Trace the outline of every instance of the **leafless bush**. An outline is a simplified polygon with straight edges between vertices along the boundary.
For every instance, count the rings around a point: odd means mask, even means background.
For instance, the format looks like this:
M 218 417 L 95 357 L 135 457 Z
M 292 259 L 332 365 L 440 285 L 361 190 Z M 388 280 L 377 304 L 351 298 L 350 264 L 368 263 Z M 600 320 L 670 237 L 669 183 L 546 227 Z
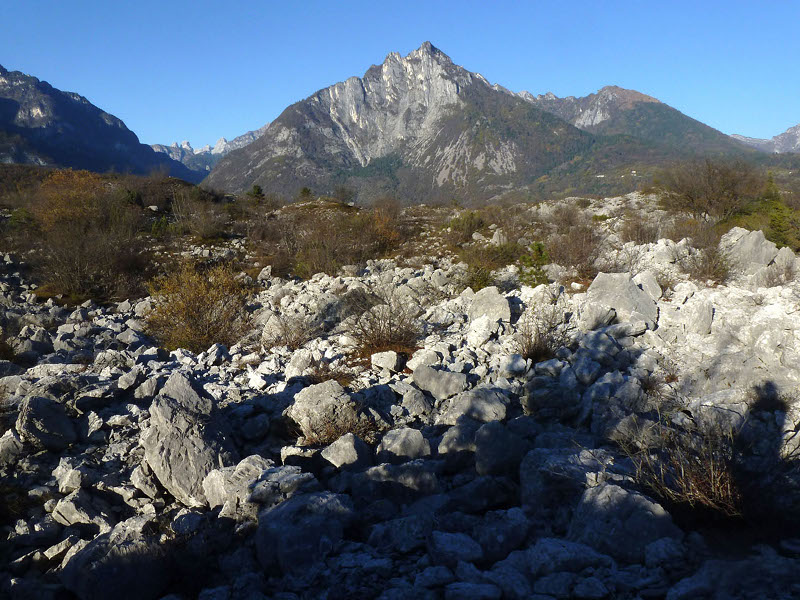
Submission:
M 731 271 L 731 267 L 730 262 L 726 254 L 717 246 L 711 246 L 686 255 L 681 261 L 681 267 L 691 278 L 702 281 L 712 281 L 719 284 L 724 283 L 730 277 Z
M 303 316 L 290 316 L 278 315 L 270 320 L 270 331 L 262 337 L 262 344 L 267 348 L 282 346 L 286 346 L 293 351 L 298 349 L 319 335 L 320 329 L 310 318 Z
M 393 288 L 370 289 L 361 299 L 355 298 L 359 315 L 353 319 L 349 333 L 356 341 L 359 355 L 365 357 L 378 352 L 393 350 L 399 353 L 410 354 L 416 349 L 420 332 L 416 317 L 416 308 L 405 298 L 400 298 Z
M 558 349 L 568 344 L 568 337 L 564 321 L 564 313 L 562 308 L 558 305 L 556 296 L 550 303 L 532 307 L 525 312 L 516 324 L 516 332 L 513 338 L 513 349 L 526 360 L 531 359 L 534 363 L 552 358 Z
M 354 373 L 341 365 L 334 366 L 330 361 L 324 360 L 312 363 L 309 373 L 305 376 L 310 380 L 310 384 L 317 384 L 332 380 L 335 381 L 345 388 L 349 387 L 352 383 L 354 379 Z
M 641 270 L 642 261 L 645 253 L 643 248 L 637 246 L 623 245 L 625 246 L 615 248 L 607 252 L 602 263 L 603 271 L 613 273 L 628 273 L 638 274 Z
M 364 414 L 351 413 L 344 416 L 334 417 L 330 415 L 322 418 L 311 432 L 303 438 L 303 446 L 317 446 L 328 445 L 334 442 L 344 435 L 351 433 L 369 444 L 377 444 L 384 430 L 383 426 Z
M 619 234 L 623 242 L 633 242 L 639 245 L 650 243 L 655 243 L 659 238 L 661 230 L 661 223 L 650 220 L 645 215 L 634 215 L 629 213 L 625 217 L 621 228 Z
M 737 454 L 735 441 L 739 430 L 718 425 L 702 425 L 693 431 L 679 429 L 663 419 L 638 432 L 638 439 L 631 439 L 621 442 L 621 446 L 635 464 L 635 481 L 662 499 L 672 503 L 705 508 L 727 517 L 737 517 L 742 515 L 742 497 L 735 474 Z
M 98 175 L 84 171 L 53 171 L 42 184 L 32 207 L 32 219 L 46 241 L 34 265 L 40 272 L 47 291 L 56 294 L 65 294 L 78 299 L 87 297 L 104 298 L 140 293 L 146 271 L 146 262 L 138 233 L 142 222 L 140 210 L 122 195 L 108 189 L 103 179 Z
M 600 253 L 601 235 L 590 225 L 585 223 L 573 226 L 566 232 L 559 231 L 550 235 L 545 242 L 546 249 L 552 261 L 558 264 L 575 268 L 580 277 L 590 278 L 597 274 L 597 267 L 595 263 Z
M 756 197 L 763 186 L 763 176 L 750 164 L 743 161 L 722 161 L 707 159 L 679 163 L 662 171 L 656 178 L 656 184 L 661 191 L 661 197 L 664 204 L 669 209 L 689 214 L 696 220 L 722 220 L 742 210 L 747 202 Z
M 194 188 L 188 191 L 182 190 L 176 192 L 172 201 L 172 211 L 177 230 L 182 233 L 190 233 L 202 239 L 212 239 L 221 237 L 227 232 L 228 216 L 218 204 L 207 199 L 200 199 L 200 192 Z

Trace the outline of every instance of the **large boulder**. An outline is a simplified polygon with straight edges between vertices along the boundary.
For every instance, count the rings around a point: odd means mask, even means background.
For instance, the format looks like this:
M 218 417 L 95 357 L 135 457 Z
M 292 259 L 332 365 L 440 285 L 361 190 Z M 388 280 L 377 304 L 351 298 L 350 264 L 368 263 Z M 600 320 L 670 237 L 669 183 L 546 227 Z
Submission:
M 411 428 L 401 428 L 386 432 L 377 449 L 377 458 L 379 463 L 392 463 L 396 464 L 429 456 L 431 452 L 430 445 L 419 430 Z
M 355 402 L 339 383 L 333 380 L 329 380 L 322 383 L 306 387 L 295 396 L 293 404 L 285 411 L 286 415 L 298 424 L 304 437 L 311 439 L 328 437 L 329 432 L 346 431 L 348 424 L 352 425 L 358 418 Z
M 673 523 L 670 515 L 659 505 L 640 493 L 628 491 L 616 485 L 605 483 L 584 491 L 569 530 L 569 540 L 588 545 L 621 561 L 632 563 L 643 563 L 645 559 L 645 550 L 648 544 L 663 538 L 681 538 L 683 534 Z
M 732 264 L 746 274 L 753 274 L 772 262 L 778 254 L 778 247 L 772 242 L 767 240 L 762 231 L 748 231 L 742 228 L 734 227 L 720 239 L 720 247 L 726 254 Z
M 413 373 L 413 381 L 419 388 L 430 393 L 437 400 L 444 400 L 453 396 L 467 389 L 468 385 L 466 374 L 440 370 L 436 370 L 425 365 L 421 365 L 416 368 Z
M 475 434 L 475 470 L 480 475 L 496 475 L 517 473 L 522 459 L 527 449 L 527 444 L 519 436 L 508 430 L 501 422 L 493 421 L 482 425 Z
M 212 401 L 199 395 L 184 376 L 175 372 L 168 380 L 150 407 L 150 424 L 139 440 L 145 451 L 145 460 L 164 488 L 183 504 L 192 507 L 202 507 L 208 503 L 203 489 L 203 480 L 212 470 L 235 465 L 238 461 L 237 452 L 222 421 L 214 410 Z
M 328 491 L 296 496 L 273 508 L 263 511 L 259 516 L 259 525 L 255 537 L 255 541 L 258 560 L 265 571 L 272 572 L 276 567 L 286 574 L 303 574 L 319 561 L 324 561 L 342 538 L 344 531 L 355 517 L 350 497 L 334 494 Z
M 598 273 L 587 292 L 587 302 L 600 304 L 604 307 L 613 308 L 618 319 L 622 321 L 633 321 L 642 320 L 652 325 L 658 320 L 658 308 L 651 296 L 637 285 L 633 280 L 630 273 Z
M 53 451 L 62 451 L 77 439 L 75 428 L 62 405 L 49 398 L 38 396 L 33 396 L 23 399 L 16 423 L 16 429 L 21 440 L 30 444 L 37 448 L 42 448 Z
M 158 543 L 157 529 L 151 517 L 138 516 L 117 524 L 111 531 L 95 538 L 81 550 L 69 557 L 59 576 L 65 586 L 82 600 L 103 600 L 107 598 L 118 600 L 154 600 L 162 596 L 170 578 L 170 564 L 164 547 Z
M 481 387 L 458 394 L 450 400 L 445 411 L 436 420 L 436 424 L 455 425 L 463 416 L 482 422 L 501 421 L 506 417 L 506 413 L 508 400 L 502 393 L 497 390 L 487 387 Z
M 321 457 L 338 469 L 344 469 L 355 470 L 367 468 L 373 465 L 372 451 L 370 447 L 362 440 L 352 433 L 347 433 L 321 451 Z
M 483 288 L 474 295 L 468 314 L 471 322 L 483 316 L 487 316 L 492 321 L 496 321 L 500 320 L 508 322 L 511 318 L 511 313 L 509 301 L 499 291 L 497 287 L 493 286 Z
M 255 518 L 257 511 L 257 505 L 250 501 L 252 487 L 268 469 L 275 465 L 269 460 L 257 455 L 252 455 L 242 460 L 234 467 L 227 467 L 212 470 L 203 480 L 203 491 L 210 507 L 222 506 L 221 516 L 233 518 Z

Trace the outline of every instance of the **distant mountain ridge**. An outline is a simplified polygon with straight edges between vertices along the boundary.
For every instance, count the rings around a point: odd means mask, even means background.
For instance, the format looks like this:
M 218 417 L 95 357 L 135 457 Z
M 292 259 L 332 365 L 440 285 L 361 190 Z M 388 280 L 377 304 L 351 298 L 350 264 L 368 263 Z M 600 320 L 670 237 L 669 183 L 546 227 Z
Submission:
M 776 153 L 800 153 L 800 123 L 788 129 L 784 132 L 769 139 L 765 139 L 751 138 L 734 134 L 731 137 L 747 145 L 765 152 Z
M 198 181 L 198 175 L 182 164 L 152 150 L 149 146 L 140 143 L 136 135 L 118 118 L 101 110 L 79 94 L 58 90 L 46 82 L 17 71 L 9 71 L 0 65 L 0 162 L 62 166 L 103 172 L 112 171 L 147 174 L 155 170 L 166 170 L 172 175 L 191 181 Z
M 538 190 L 559 181 L 567 188 L 589 189 L 608 173 L 618 172 L 621 179 L 636 164 L 652 165 L 692 154 L 746 154 L 754 152 L 739 142 L 642 93 L 610 85 L 584 98 L 514 93 L 454 63 L 448 56 L 428 42 L 405 57 L 390 52 L 382 64 L 370 67 L 362 78 L 353 77 L 324 89 L 288 107 L 255 142 L 222 158 L 205 181 L 212 186 L 238 192 L 257 184 L 267 191 L 290 194 L 304 186 L 324 194 L 338 185 L 349 185 L 367 197 L 398 192 L 416 202 L 452 196 L 485 200 L 513 190 Z
M 222 157 L 232 151 L 246 146 L 254 141 L 265 132 L 269 124 L 267 124 L 257 130 L 249 131 L 229 141 L 223 137 L 219 138 L 212 148 L 209 144 L 198 149 L 194 149 L 188 141 L 176 142 L 170 145 L 154 144 L 150 146 L 153 150 L 166 154 L 171 158 L 182 163 L 192 170 L 202 172 L 210 171 Z

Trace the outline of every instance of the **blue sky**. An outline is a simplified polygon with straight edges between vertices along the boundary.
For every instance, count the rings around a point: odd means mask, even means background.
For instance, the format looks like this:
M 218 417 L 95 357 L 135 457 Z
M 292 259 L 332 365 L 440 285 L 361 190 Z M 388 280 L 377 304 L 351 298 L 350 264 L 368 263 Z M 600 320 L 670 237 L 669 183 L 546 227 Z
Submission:
M 288 105 L 349 76 L 359 76 L 393 50 L 405 55 L 428 39 L 456 62 L 512 90 L 583 96 L 611 83 L 647 93 L 726 133 L 769 138 L 800 122 L 800 37 L 796 32 L 800 17 L 800 1 L 739 2 L 624 1 L 434 2 L 327 1 L 273 2 L 139 0 L 135 2 L 0 0 L 0 65 L 45 79 L 57 88 L 78 92 L 106 111 L 120 117 L 146 143 L 170 143 L 188 138 L 196 148 L 224 136 L 229 139 L 274 119 Z

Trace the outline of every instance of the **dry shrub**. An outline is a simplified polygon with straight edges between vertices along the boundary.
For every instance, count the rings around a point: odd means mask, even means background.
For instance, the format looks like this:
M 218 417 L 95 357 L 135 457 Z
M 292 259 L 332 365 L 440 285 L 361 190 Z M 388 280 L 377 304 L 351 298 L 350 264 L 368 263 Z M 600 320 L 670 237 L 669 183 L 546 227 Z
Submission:
M 44 246 L 37 265 L 48 292 L 80 298 L 90 296 L 102 298 L 135 294 L 141 291 L 147 265 L 138 235 L 142 222 L 140 210 L 117 190 L 109 189 L 108 184 L 98 175 L 84 171 L 54 171 L 42 184 L 32 210 L 33 218 L 44 239 Z
M 288 347 L 292 351 L 296 350 L 319 335 L 321 329 L 314 324 L 310 318 L 302 316 L 289 316 L 279 315 L 274 320 L 274 326 L 269 333 L 262 338 L 262 342 L 265 348 L 284 346 Z
M 340 384 L 343 388 L 349 388 L 355 377 L 353 373 L 339 365 L 334 366 L 328 361 L 322 360 L 313 364 L 307 377 L 311 384 L 318 384 L 327 381 L 333 380 Z
M 525 253 L 525 248 L 516 243 L 505 243 L 507 244 L 492 245 L 472 244 L 465 247 L 459 252 L 459 259 L 467 264 L 467 271 L 464 286 L 469 287 L 476 291 L 494 284 L 492 272 L 518 261 Z
M 720 250 L 719 243 L 721 235 L 718 228 L 696 220 L 684 220 L 674 224 L 670 233 L 671 239 L 678 240 L 689 238 L 692 246 L 698 251 L 689 254 L 679 256 L 679 265 L 690 277 L 702 281 L 712 280 L 716 283 L 724 283 L 731 275 L 731 264 L 724 251 Z
M 564 321 L 564 312 L 557 304 L 557 297 L 553 297 L 551 303 L 532 307 L 524 313 L 517 323 L 516 332 L 513 338 L 513 350 L 524 358 L 535 363 L 553 358 L 558 349 L 569 343 Z
M 360 265 L 371 259 L 380 258 L 400 244 L 407 235 L 399 220 L 398 213 L 386 202 L 372 209 L 355 210 L 346 207 L 297 215 L 287 223 L 286 233 L 282 237 L 283 248 L 293 248 L 295 258 L 292 271 L 301 278 L 309 278 L 317 273 L 336 274 L 342 266 L 352 264 Z
M 698 221 L 723 220 L 741 211 L 749 201 L 755 198 L 763 187 L 763 177 L 754 166 L 741 160 L 732 161 L 720 160 L 712 160 L 707 158 L 679 163 L 665 169 L 657 175 L 655 183 L 660 190 L 662 202 L 668 209 L 689 214 Z
M 650 243 L 654 243 L 658 241 L 661 229 L 660 223 L 652 221 L 641 215 L 635 215 L 628 213 L 625 217 L 619 233 L 620 237 L 623 242 L 633 242 L 638 245 L 642 245 Z
M 375 353 L 391 350 L 408 355 L 416 349 L 420 332 L 413 303 L 406 298 L 400 298 L 393 288 L 372 289 L 359 298 L 354 296 L 353 300 L 357 317 L 353 318 L 348 332 L 355 340 L 358 348 L 357 354 L 362 357 L 367 357 Z
M 565 231 L 560 229 L 548 236 L 545 245 L 548 253 L 552 261 L 560 265 L 573 267 L 577 272 L 578 276 L 584 278 L 593 278 L 597 273 L 595 262 L 599 256 L 601 237 L 594 227 L 586 223 L 581 223 L 570 227 Z
M 191 234 L 205 240 L 215 239 L 223 237 L 227 233 L 229 217 L 218 203 L 212 201 L 198 188 L 189 188 L 191 189 L 178 191 L 174 194 L 171 207 L 175 222 L 174 226 L 178 233 Z
M 736 448 L 737 429 L 716 424 L 705 424 L 692 431 L 679 429 L 662 419 L 639 432 L 636 439 L 629 439 L 621 442 L 621 446 L 635 464 L 635 480 L 660 498 L 674 504 L 706 509 L 726 517 L 737 517 L 742 515 L 742 494 L 737 484 L 735 469 L 738 452 Z
M 384 429 L 380 424 L 365 415 L 353 413 L 335 418 L 331 416 L 326 416 L 310 435 L 303 437 L 303 446 L 319 446 L 328 445 L 334 442 L 344 435 L 351 433 L 369 444 L 377 444 Z
M 681 261 L 681 266 L 686 273 L 692 278 L 701 281 L 712 281 L 716 283 L 721 284 L 729 279 L 731 272 L 731 267 L 730 262 L 726 254 L 717 246 L 711 246 L 685 256 Z
M 246 305 L 249 295 L 248 289 L 235 278 L 235 273 L 231 267 L 221 264 L 205 269 L 186 262 L 178 270 L 156 279 L 149 284 L 150 293 L 159 301 L 147 317 L 148 333 L 169 349 L 184 348 L 197 353 L 205 350 L 216 342 L 231 346 L 239 340 L 246 331 L 248 316 Z

